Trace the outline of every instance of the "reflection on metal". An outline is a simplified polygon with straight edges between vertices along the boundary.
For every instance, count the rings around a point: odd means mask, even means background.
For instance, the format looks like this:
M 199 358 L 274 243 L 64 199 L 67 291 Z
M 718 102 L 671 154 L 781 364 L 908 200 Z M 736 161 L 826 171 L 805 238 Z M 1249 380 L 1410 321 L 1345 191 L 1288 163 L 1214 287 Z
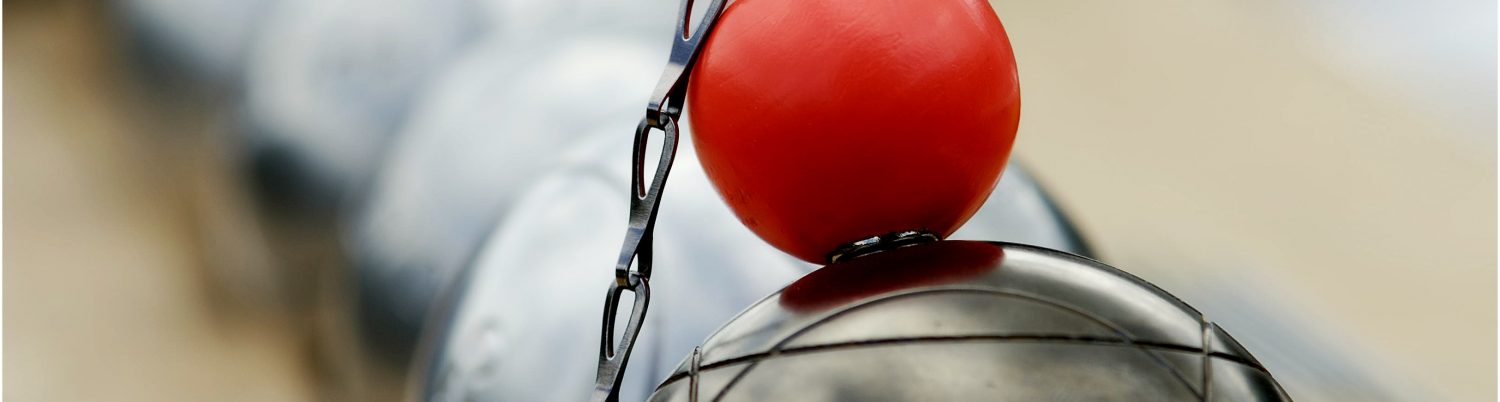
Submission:
M 564 155 L 565 167 L 541 179 L 516 204 L 486 244 L 448 302 L 435 310 L 445 313 L 429 322 L 415 375 L 414 398 L 425 401 L 500 400 L 583 400 L 592 388 L 599 341 L 599 288 L 587 285 L 609 274 L 617 255 L 620 236 L 618 225 L 626 219 L 632 138 L 618 134 L 619 124 L 601 124 L 591 137 Z M 710 185 L 695 154 L 683 151 L 678 157 L 655 231 L 656 272 L 652 279 L 653 312 L 644 325 L 622 393 L 622 400 L 644 400 L 654 385 L 667 378 L 674 363 L 735 314 L 815 268 L 764 243 L 738 221 Z M 1013 163 L 997 190 L 1027 195 L 1018 199 L 996 195 L 990 202 L 1004 202 L 1002 209 L 989 204 L 969 225 L 987 227 L 979 232 L 1007 241 L 1049 244 L 1075 254 L 1084 250 L 1056 233 L 1072 233 L 1039 189 L 1020 186 L 1031 182 L 1011 179 L 1026 172 Z M 632 107 L 614 119 L 629 123 L 640 113 Z M 680 146 L 692 150 L 690 130 Z
M 1278 401 L 1290 399 L 1260 363 L 1226 333 L 1175 297 L 1136 277 L 1089 259 L 1042 248 L 1004 243 L 941 241 L 896 249 L 824 267 L 800 279 L 741 313 L 690 355 L 652 397 L 651 401 L 831 401 L 982 400 Z
M 834 263 L 896 248 L 919 244 L 925 242 L 941 240 L 938 236 L 926 231 L 905 231 L 880 236 L 876 236 L 854 242 L 840 248 L 829 254 L 827 261 Z

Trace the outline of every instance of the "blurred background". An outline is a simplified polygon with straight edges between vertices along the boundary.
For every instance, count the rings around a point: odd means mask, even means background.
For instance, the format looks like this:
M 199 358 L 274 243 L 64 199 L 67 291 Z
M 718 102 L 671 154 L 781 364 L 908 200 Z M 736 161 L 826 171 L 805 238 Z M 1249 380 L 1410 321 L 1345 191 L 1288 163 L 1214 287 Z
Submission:
M 667 0 L 318 0 L 31 0 L 4 3 L 5 97 L 5 397 L 19 401 L 227 401 L 400 400 L 425 373 L 420 356 L 447 304 L 437 302 L 505 224 L 520 194 L 537 191 L 535 178 L 577 161 L 592 142 L 580 133 L 627 131 L 663 64 L 675 3 Z M 1148 279 L 1196 306 L 1246 344 L 1298 400 L 1494 400 L 1496 396 L 1496 4 L 1478 0 L 1159 0 L 1135 2 L 995 0 L 1016 51 L 1026 103 L 1015 156 L 1046 189 L 1103 261 Z

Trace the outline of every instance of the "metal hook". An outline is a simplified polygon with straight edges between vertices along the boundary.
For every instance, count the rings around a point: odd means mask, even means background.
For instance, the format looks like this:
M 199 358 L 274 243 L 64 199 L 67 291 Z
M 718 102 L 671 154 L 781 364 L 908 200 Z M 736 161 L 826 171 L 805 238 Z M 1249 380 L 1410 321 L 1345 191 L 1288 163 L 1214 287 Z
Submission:
M 649 280 L 643 277 L 635 277 L 630 286 L 611 285 L 606 296 L 606 313 L 603 317 L 600 351 L 600 359 L 597 370 L 595 389 L 591 401 L 613 402 L 618 401 L 618 391 L 623 379 L 623 372 L 638 334 L 648 307 L 650 297 Z M 626 290 L 635 294 L 631 306 L 631 315 L 618 345 L 614 341 L 614 331 L 620 298 Z
M 673 43 L 667 65 L 649 101 L 646 115 L 649 122 L 658 129 L 661 115 L 669 115 L 675 118 L 680 116 L 690 70 L 701 50 L 701 43 L 710 33 L 724 7 L 725 0 L 712 0 L 696 30 L 689 34 L 690 16 L 694 0 L 684 0 L 679 11 Z
M 645 181 L 645 160 L 647 156 L 647 148 L 652 126 L 644 119 L 638 124 L 633 149 L 633 169 L 631 188 L 630 216 L 625 240 L 616 264 L 616 282 L 623 286 L 628 284 L 632 267 L 644 277 L 649 277 L 651 272 L 651 240 L 662 194 L 674 160 L 679 140 L 678 127 L 674 119 L 668 116 L 662 116 L 663 143 L 656 169 L 649 183 Z
M 643 323 L 650 299 L 649 280 L 652 269 L 652 234 L 662 195 L 677 149 L 679 132 L 676 119 L 681 115 L 688 78 L 703 41 L 712 29 L 723 9 L 725 0 L 712 0 L 696 31 L 688 33 L 693 0 L 684 0 L 679 11 L 672 49 L 662 77 L 649 101 L 645 116 L 636 128 L 633 148 L 631 196 L 629 225 L 616 265 L 615 276 L 607 295 L 601 329 L 600 353 L 593 401 L 610 402 L 618 401 L 620 386 L 630 353 Z M 650 134 L 653 129 L 662 130 L 664 140 L 656 169 L 650 181 L 646 181 L 645 165 Z M 626 290 L 635 293 L 630 316 L 618 345 L 614 344 L 614 331 L 621 297 Z

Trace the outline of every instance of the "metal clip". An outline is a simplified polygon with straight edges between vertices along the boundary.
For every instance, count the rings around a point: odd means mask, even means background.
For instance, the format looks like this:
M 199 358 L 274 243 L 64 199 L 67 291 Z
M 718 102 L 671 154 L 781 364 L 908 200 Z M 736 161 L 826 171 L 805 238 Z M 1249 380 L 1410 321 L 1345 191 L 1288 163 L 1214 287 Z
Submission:
M 654 127 L 661 128 L 659 124 L 661 115 L 669 115 L 674 118 L 679 117 L 681 113 L 691 68 L 701 50 L 701 43 L 710 33 L 724 7 L 725 0 L 712 0 L 704 14 L 703 19 L 695 31 L 689 34 L 690 16 L 694 0 L 684 0 L 679 11 L 673 44 L 667 65 L 649 101 L 646 116 L 647 120 Z
M 624 242 L 616 264 L 616 286 L 629 286 L 633 272 L 649 279 L 652 265 L 652 236 L 663 190 L 674 160 L 679 138 L 675 119 L 667 115 L 662 115 L 663 142 L 656 170 L 648 183 L 645 177 L 645 164 L 650 133 L 654 128 L 646 118 L 638 124 L 635 134 L 632 159 L 633 163 L 629 222 Z
M 679 133 L 677 121 L 681 114 L 689 75 L 702 43 L 711 30 L 723 9 L 725 0 L 712 0 L 698 28 L 689 35 L 688 29 L 693 0 L 684 0 L 679 11 L 672 49 L 664 72 L 648 104 L 645 116 L 636 128 L 632 161 L 633 167 L 629 225 L 616 265 L 615 276 L 607 295 L 602 323 L 600 356 L 592 401 L 611 402 L 616 401 L 631 350 L 643 324 L 650 298 L 649 281 L 652 269 L 652 236 L 663 190 L 676 154 Z M 664 140 L 656 170 L 648 183 L 645 179 L 645 166 L 650 130 L 662 130 Z M 620 298 L 626 290 L 635 293 L 628 322 L 617 346 L 614 341 L 615 320 L 620 308 Z
M 591 401 L 617 402 L 625 368 L 646 313 L 650 297 L 649 279 L 633 274 L 630 286 L 621 286 L 618 282 L 611 285 L 606 296 L 605 311 L 603 318 L 600 349 L 601 353 L 597 369 L 595 389 Z M 614 341 L 614 331 L 620 299 L 626 290 L 635 294 L 631 306 L 631 313 L 618 346 Z

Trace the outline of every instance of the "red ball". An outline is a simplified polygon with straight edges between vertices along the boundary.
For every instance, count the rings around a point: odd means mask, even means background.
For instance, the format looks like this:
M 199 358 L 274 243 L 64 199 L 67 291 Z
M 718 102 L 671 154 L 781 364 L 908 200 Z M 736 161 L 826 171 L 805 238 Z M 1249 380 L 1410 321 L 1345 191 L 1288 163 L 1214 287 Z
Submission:
M 740 220 L 769 243 L 804 260 L 823 263 L 834 249 L 859 240 L 900 231 L 924 230 L 945 238 L 977 211 L 997 183 L 1010 153 L 1019 121 L 1020 99 L 1016 65 L 1009 40 L 992 7 L 984 0 L 735 0 L 727 6 L 696 63 L 686 99 L 696 149 L 710 179 Z

